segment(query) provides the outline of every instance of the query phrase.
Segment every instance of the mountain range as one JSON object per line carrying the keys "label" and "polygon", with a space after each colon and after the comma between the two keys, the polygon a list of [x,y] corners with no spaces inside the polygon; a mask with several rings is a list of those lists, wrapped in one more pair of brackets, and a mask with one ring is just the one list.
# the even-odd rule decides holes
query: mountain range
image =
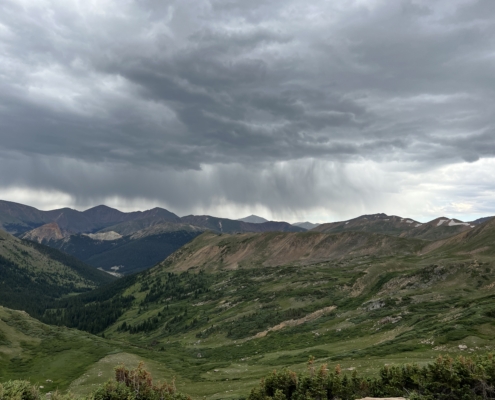
{"label": "mountain range", "polygon": [[285,222],[268,221],[255,215],[236,220],[203,215],[198,216],[190,215],[182,217],[162,208],[127,213],[102,205],[81,212],[69,208],[47,211],[41,211],[29,206],[0,200],[0,227],[5,230],[23,239],[47,245],[67,253],[93,266],[118,276],[132,273],[149,268],[162,260],[205,231],[230,234],[235,233],[300,232],[308,230],[323,233],[354,232],[377,233],[400,237],[421,239],[430,241],[444,239],[469,230],[488,219],[484,218],[471,222],[463,222],[456,219],[438,218],[426,223],[421,223],[412,219],[382,214],[364,215],[350,220],[318,225],[307,222],[292,224]]}
{"label": "mountain range", "polygon": [[29,206],[0,200],[0,228],[21,238],[50,246],[72,255],[89,264],[118,276],[133,273],[150,267],[157,263],[204,231],[209,230],[222,233],[279,231],[286,232],[297,232],[306,230],[284,222],[272,222],[252,223],[208,216],[186,216],[181,218],[172,212],[161,208],[127,213],[102,205],[81,212],[69,208],[47,211],[41,211]]}
{"label": "mountain range", "polygon": [[[153,224],[153,218],[121,221],[95,231],[70,233],[70,226],[49,221],[15,236],[0,231],[0,305],[26,311],[32,316],[0,308],[0,377],[13,380],[23,376],[42,380],[51,390],[57,387],[80,394],[109,378],[115,363],[136,363],[143,358],[166,379],[176,376],[194,398],[243,398],[264,374],[287,367],[302,371],[311,355],[325,363],[340,364],[342,372],[358,370],[372,376],[383,363],[427,362],[441,354],[483,354],[495,347],[493,292],[495,285],[495,219],[468,223],[449,218],[438,218],[425,224],[406,218],[376,214],[316,227],[313,231],[285,232],[285,223],[261,222],[257,232],[241,231],[252,223],[204,216],[193,216]],[[177,238],[176,249],[143,271],[116,279],[65,253],[71,252],[93,260],[131,258],[134,265],[147,253],[152,254],[174,240],[171,235],[187,235]],[[41,236],[50,243],[64,243],[64,253],[38,242]],[[263,231],[263,226],[276,227],[280,231]],[[17,223],[28,224],[18,216]],[[65,370],[62,363],[71,363]]]}
{"label": "mountain range", "polygon": [[178,224],[176,230],[181,230],[182,224],[192,225],[196,227],[225,233],[244,232],[289,231],[304,231],[304,228],[299,228],[284,222],[269,221],[252,216],[259,219],[255,223],[208,216],[198,216],[190,215],[181,218],[175,214],[163,208],[154,208],[150,210],[125,213],[104,205],[100,205],[84,211],[79,211],[68,208],[46,211],[42,211],[32,207],[16,203],[0,200],[0,228],[12,234],[19,236],[47,224],[49,229],[54,227],[55,222],[58,236],[64,236],[83,233],[89,234],[109,232],[115,232],[123,236],[132,234],[143,229],[162,224]]}
{"label": "mountain range", "polygon": [[438,218],[426,223],[421,223],[412,219],[395,216],[390,216],[382,213],[382,214],[365,215],[346,221],[322,224],[312,230],[314,231],[328,233],[333,233],[351,231],[370,232],[396,236],[422,239],[427,240],[436,240],[452,236],[458,233],[472,229],[478,224],[475,222],[463,222],[459,220],[442,217]]}

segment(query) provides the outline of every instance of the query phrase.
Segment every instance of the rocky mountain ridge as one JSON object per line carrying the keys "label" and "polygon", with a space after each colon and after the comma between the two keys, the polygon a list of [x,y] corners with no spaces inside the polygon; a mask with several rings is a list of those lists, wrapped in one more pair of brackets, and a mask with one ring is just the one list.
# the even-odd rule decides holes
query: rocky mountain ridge
{"label": "rocky mountain ridge", "polygon": [[311,231],[330,233],[353,231],[380,233],[394,236],[423,239],[433,241],[442,239],[453,236],[461,232],[467,231],[478,225],[474,222],[464,222],[453,218],[440,217],[426,223],[422,223],[409,218],[405,218],[398,216],[390,216],[381,212],[380,214],[364,215],[350,220],[323,224],[316,227]]}

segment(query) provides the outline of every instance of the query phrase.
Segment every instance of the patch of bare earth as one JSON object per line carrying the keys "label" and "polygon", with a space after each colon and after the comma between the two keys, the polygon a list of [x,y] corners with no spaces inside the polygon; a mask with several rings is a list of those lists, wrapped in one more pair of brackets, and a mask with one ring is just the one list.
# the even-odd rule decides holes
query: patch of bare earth
{"label": "patch of bare earth", "polygon": [[264,331],[258,333],[252,338],[261,338],[266,336],[270,332],[277,331],[282,329],[286,327],[292,327],[300,325],[317,319],[327,314],[336,309],[336,306],[329,306],[309,314],[299,319],[293,319],[282,322]]}

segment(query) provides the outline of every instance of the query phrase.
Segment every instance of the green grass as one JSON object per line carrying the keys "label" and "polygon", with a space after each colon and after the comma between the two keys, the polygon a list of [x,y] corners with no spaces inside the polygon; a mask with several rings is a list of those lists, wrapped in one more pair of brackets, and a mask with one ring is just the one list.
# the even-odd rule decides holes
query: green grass
{"label": "green grass", "polygon": [[[128,352],[167,366],[168,373],[176,374],[181,390],[195,396],[213,398],[232,398],[245,396],[260,378],[274,369],[279,370],[287,366],[302,372],[310,355],[316,356],[319,361],[359,370],[363,375],[373,376],[382,365],[412,362],[427,363],[440,354],[482,353],[495,347],[495,335],[492,296],[488,289],[465,291],[477,284],[477,277],[472,277],[473,268],[485,271],[486,265],[469,268],[469,263],[457,258],[436,271],[430,259],[405,258],[357,259],[339,266],[333,263],[320,263],[303,267],[289,266],[218,272],[205,277],[207,292],[196,295],[191,287],[198,287],[198,274],[184,274],[174,277],[174,291],[168,290],[151,302],[146,301],[146,296],[157,282],[164,286],[169,276],[166,271],[154,271],[139,277],[135,285],[127,289],[126,293],[135,295],[134,306],[125,312],[118,322],[105,330],[105,337],[140,346]],[[273,332],[260,339],[252,339],[255,334],[288,319],[301,317],[326,306],[339,305],[335,311],[307,323]],[[158,329],[132,334],[117,329],[124,322],[136,325],[158,315],[162,314]],[[366,308],[379,299],[384,305],[375,311]],[[488,273],[487,287],[495,280],[493,272]],[[172,318],[178,315],[184,317],[173,324]],[[467,344],[468,350],[459,350],[459,344]]]}

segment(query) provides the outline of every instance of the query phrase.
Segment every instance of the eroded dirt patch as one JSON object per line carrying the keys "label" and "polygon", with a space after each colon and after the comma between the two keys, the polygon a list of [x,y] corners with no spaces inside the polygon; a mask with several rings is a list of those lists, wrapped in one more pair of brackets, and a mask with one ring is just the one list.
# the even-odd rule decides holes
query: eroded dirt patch
{"label": "eroded dirt patch", "polygon": [[336,306],[329,306],[309,314],[299,319],[293,319],[282,322],[264,331],[258,333],[252,338],[261,338],[266,336],[269,332],[276,331],[280,330],[286,327],[291,327],[301,325],[301,324],[315,320],[329,313],[337,308]]}

